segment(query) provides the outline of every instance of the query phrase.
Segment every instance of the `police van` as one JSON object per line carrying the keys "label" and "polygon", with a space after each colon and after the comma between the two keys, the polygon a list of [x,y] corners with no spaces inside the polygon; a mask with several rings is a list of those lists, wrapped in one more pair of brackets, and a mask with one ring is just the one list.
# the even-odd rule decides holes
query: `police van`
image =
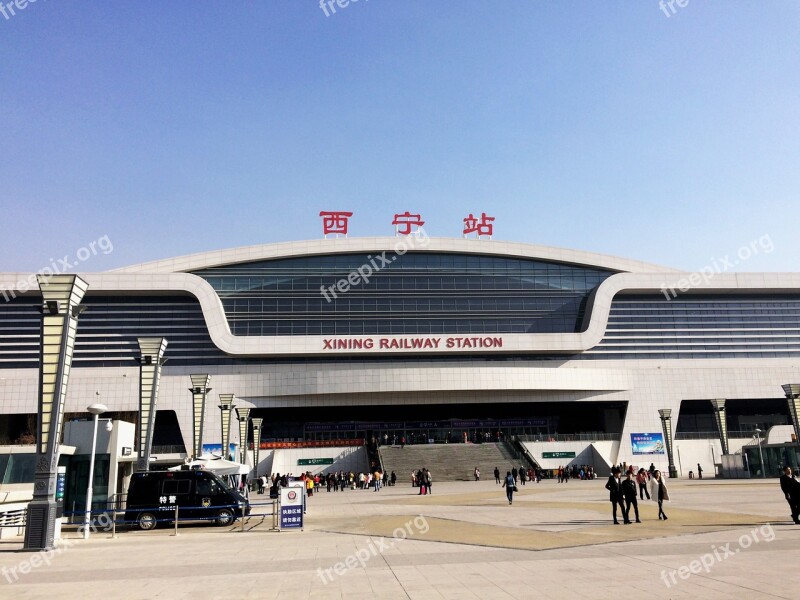
{"label": "police van", "polygon": [[230,487],[212,472],[203,470],[182,470],[178,471],[151,471],[132,474],[127,496],[125,519],[126,523],[136,525],[143,530],[152,530],[160,523],[174,522],[177,507],[179,520],[202,520],[213,521],[219,526],[231,525],[236,519],[249,514],[250,508],[248,500],[236,490]]}

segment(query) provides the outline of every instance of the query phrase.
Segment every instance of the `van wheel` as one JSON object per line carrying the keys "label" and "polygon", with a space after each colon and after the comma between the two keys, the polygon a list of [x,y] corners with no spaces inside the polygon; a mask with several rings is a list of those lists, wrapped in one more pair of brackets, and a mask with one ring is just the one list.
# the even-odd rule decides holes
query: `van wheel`
{"label": "van wheel", "polygon": [[216,526],[227,526],[233,523],[235,519],[233,512],[230,509],[224,508],[218,511],[216,515]]}
{"label": "van wheel", "polygon": [[140,514],[137,519],[138,525],[141,530],[147,531],[151,530],[155,528],[157,524],[157,520],[154,514],[145,512]]}

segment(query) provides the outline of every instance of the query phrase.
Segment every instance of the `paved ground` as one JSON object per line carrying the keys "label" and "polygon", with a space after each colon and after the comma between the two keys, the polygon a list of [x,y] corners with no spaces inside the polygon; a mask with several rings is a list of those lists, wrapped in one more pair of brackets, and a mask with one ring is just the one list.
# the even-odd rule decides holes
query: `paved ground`
{"label": "paved ground", "polygon": [[407,599],[648,598],[800,598],[800,526],[792,525],[777,480],[737,482],[695,481],[671,482],[667,521],[657,521],[655,503],[641,502],[642,524],[613,526],[604,481],[527,484],[509,507],[501,488],[491,481],[434,483],[434,495],[420,498],[408,484],[380,491],[323,492],[311,498],[306,530],[302,532],[270,532],[271,518],[251,517],[243,534],[239,527],[186,526],[176,538],[167,530],[122,532],[115,539],[101,531],[85,542],[69,532],[60,551],[49,555],[22,553],[19,540],[0,541],[0,598],[78,598],[241,599]]}

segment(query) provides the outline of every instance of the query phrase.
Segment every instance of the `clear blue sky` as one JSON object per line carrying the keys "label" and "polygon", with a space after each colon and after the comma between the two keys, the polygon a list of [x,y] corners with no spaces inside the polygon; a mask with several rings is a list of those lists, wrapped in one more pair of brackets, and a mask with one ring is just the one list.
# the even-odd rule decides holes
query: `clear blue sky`
{"label": "clear blue sky", "polygon": [[495,239],[578,248],[693,270],[767,235],[775,247],[738,265],[741,270],[794,271],[800,270],[800,4],[794,0],[692,1],[667,18],[656,0],[550,1],[360,0],[326,17],[316,0],[121,2],[60,2],[39,0],[7,19],[0,15],[0,271],[35,271],[105,235],[113,242],[113,252],[91,258],[79,270],[95,271],[212,249],[321,237],[320,210],[352,210],[351,236],[391,235],[394,212],[422,212],[430,236],[458,237],[465,214],[482,210],[496,217]]}

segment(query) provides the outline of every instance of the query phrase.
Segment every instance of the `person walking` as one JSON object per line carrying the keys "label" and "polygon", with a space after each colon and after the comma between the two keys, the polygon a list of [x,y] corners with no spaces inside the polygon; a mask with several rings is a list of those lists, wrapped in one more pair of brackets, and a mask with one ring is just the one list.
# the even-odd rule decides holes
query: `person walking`
{"label": "person walking", "polygon": [[521,466],[518,472],[519,474],[520,481],[524,486],[526,483],[527,475],[527,471],[524,466]]}
{"label": "person walking", "polygon": [[644,468],[640,468],[636,476],[636,481],[639,487],[639,491],[640,499],[645,500],[645,494],[647,499],[650,500],[650,496],[649,492],[647,488],[647,484],[648,478],[647,473]]}
{"label": "person walking", "polygon": [[669,501],[670,499],[666,485],[661,473],[659,470],[655,470],[653,477],[650,481],[650,491],[652,498],[658,502],[658,512],[659,520],[667,520],[667,516],[663,510],[663,501]]}
{"label": "person walking", "polygon": [[612,472],[605,486],[609,493],[609,498],[612,505],[613,522],[615,525],[620,524],[617,517],[617,507],[619,507],[625,522],[628,523],[628,517],[624,507],[624,497],[620,479],[621,471],[620,467],[613,467]]}
{"label": "person walking", "polygon": [[630,510],[632,504],[635,514],[635,523],[641,523],[639,515],[637,496],[637,483],[633,476],[633,472],[629,471],[626,474],[626,479],[622,483],[622,488],[625,505],[626,520],[624,524],[630,524]]}
{"label": "person walking", "polygon": [[474,475],[475,481],[480,481],[480,471],[478,467],[476,466],[474,471]]}
{"label": "person walking", "polygon": [[514,478],[511,471],[508,471],[504,481],[502,485],[506,490],[506,494],[510,506],[513,502],[513,492],[517,490]]}
{"label": "person walking", "polygon": [[496,484],[501,484],[500,477],[500,471],[498,467],[495,467],[494,471],[494,475],[496,482]]}
{"label": "person walking", "polygon": [[697,465],[698,479],[702,479],[702,476],[703,470],[699,462]]}
{"label": "person walking", "polygon": [[792,519],[795,524],[800,524],[800,483],[794,476],[791,467],[787,466],[784,469],[784,473],[780,478],[780,483],[781,489],[790,507]]}
{"label": "person walking", "polygon": [[514,478],[515,486],[518,479],[518,472],[515,466],[512,470],[512,474]]}
{"label": "person walking", "polygon": [[430,471],[426,468],[424,471],[424,480],[428,495],[432,494],[432,475]]}
{"label": "person walking", "polygon": [[390,477],[390,485],[394,487],[396,483],[397,477],[395,472],[393,471],[392,470]]}

